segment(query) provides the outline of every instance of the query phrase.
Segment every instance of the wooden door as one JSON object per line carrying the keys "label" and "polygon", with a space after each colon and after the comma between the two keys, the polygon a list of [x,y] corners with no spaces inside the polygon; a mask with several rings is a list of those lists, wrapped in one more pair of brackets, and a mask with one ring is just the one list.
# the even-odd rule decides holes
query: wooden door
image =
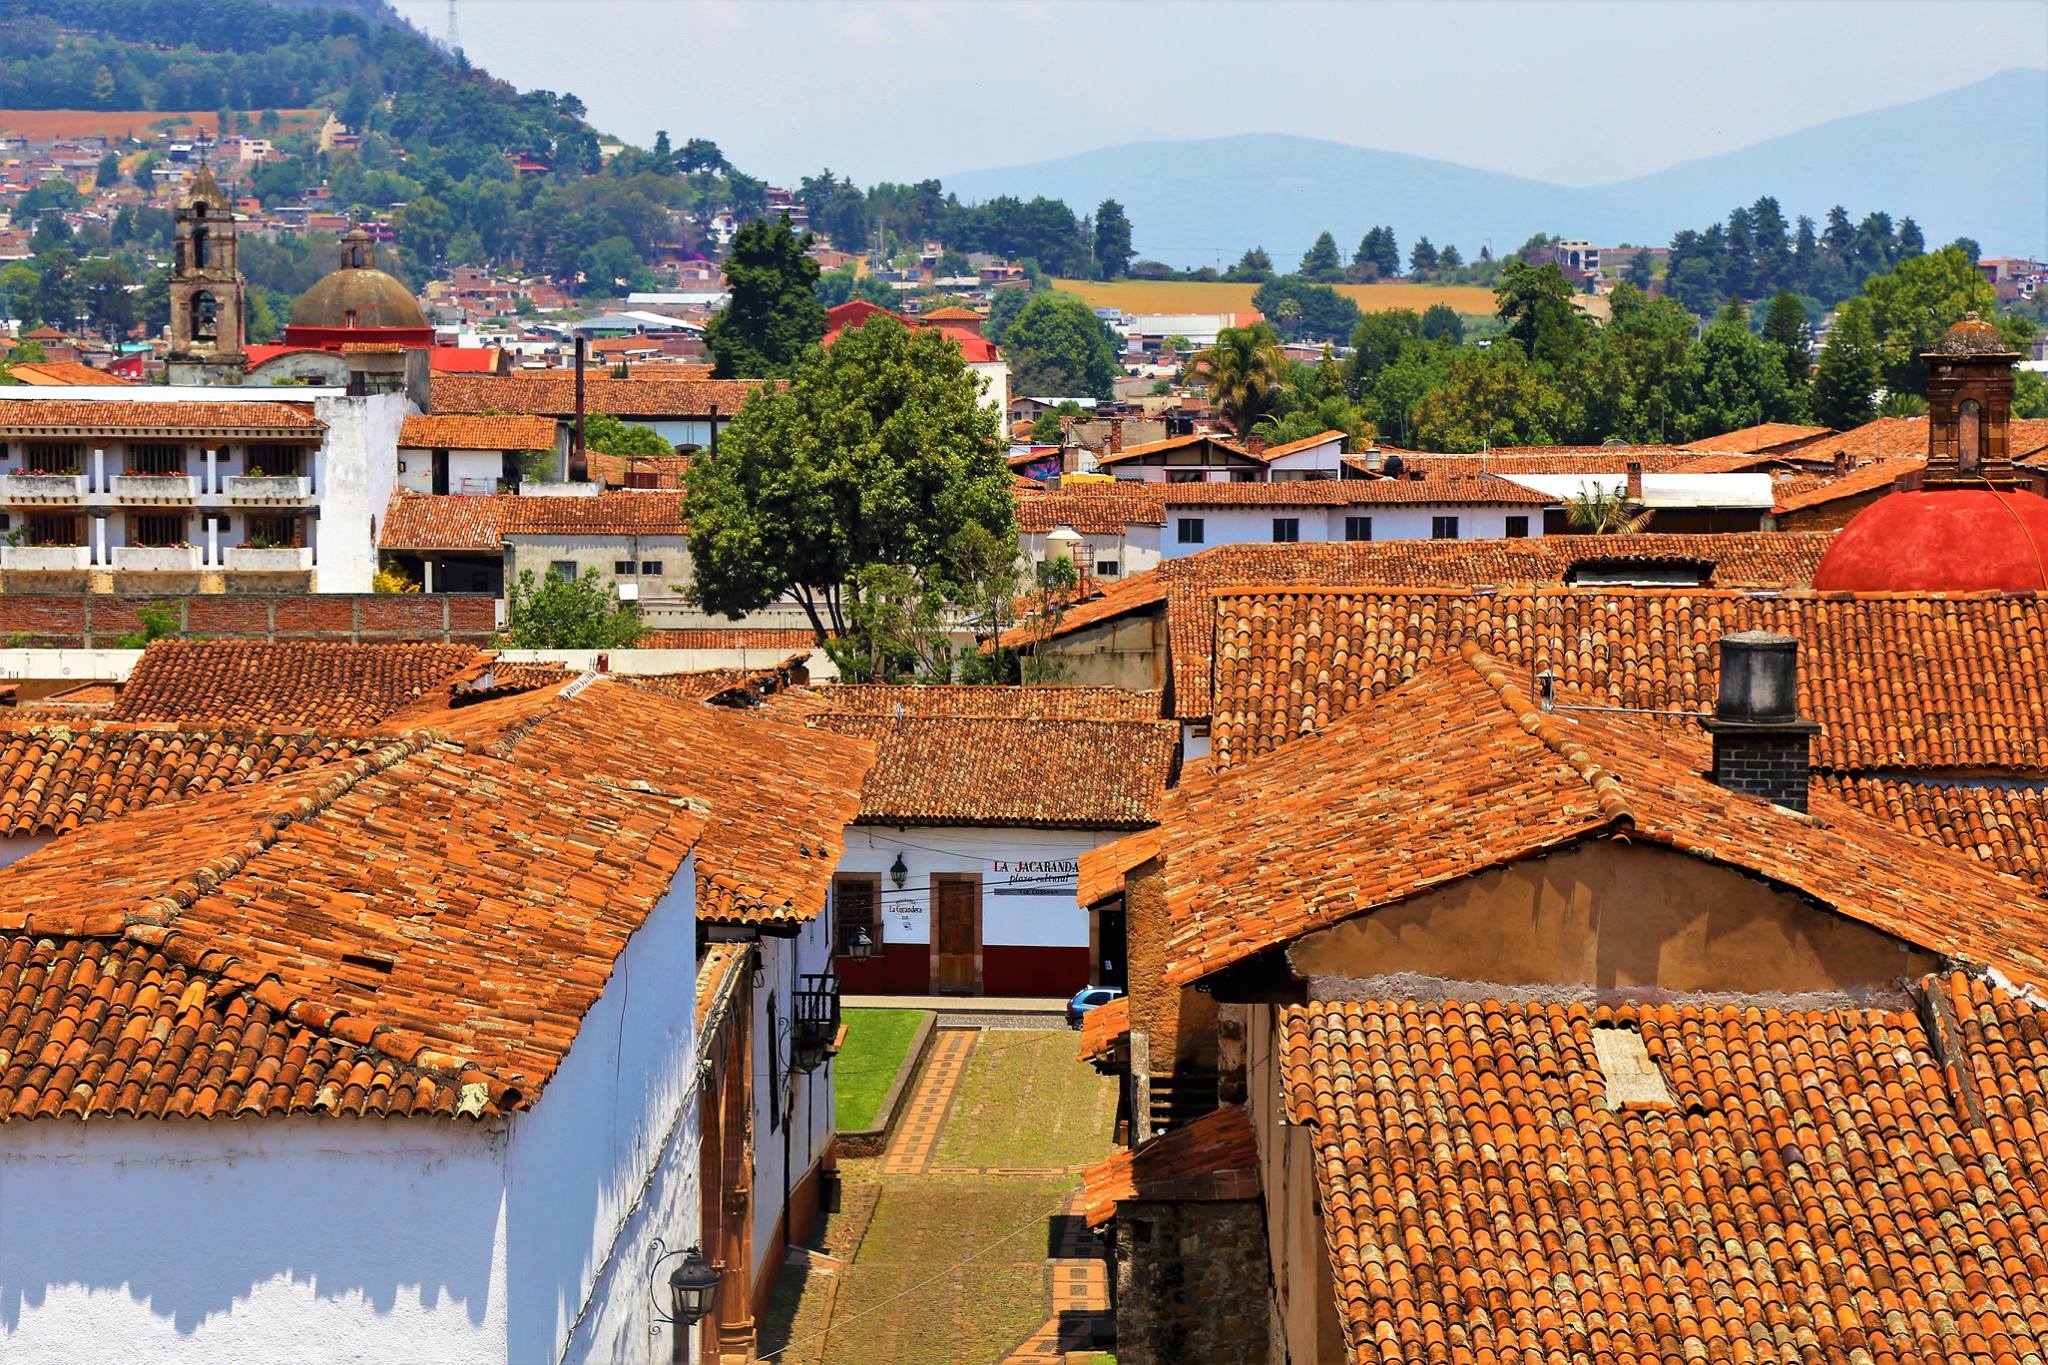
{"label": "wooden door", "polygon": [[933,877],[934,919],[934,989],[940,992],[973,992],[979,988],[978,958],[980,889],[978,875],[942,875]]}

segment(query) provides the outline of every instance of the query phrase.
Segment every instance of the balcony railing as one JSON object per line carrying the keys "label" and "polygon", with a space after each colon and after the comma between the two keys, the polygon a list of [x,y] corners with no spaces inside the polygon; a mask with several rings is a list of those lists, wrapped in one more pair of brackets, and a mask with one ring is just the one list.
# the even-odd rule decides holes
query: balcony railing
{"label": "balcony railing", "polygon": [[90,567],[90,549],[86,546],[0,546],[0,568],[10,571],[33,572],[83,572]]}
{"label": "balcony railing", "polygon": [[275,547],[263,548],[243,546],[225,549],[225,568],[231,572],[303,572],[313,569],[312,549],[308,547]]}
{"label": "balcony railing", "polygon": [[198,573],[202,566],[202,551],[198,546],[166,547],[121,546],[113,549],[114,568],[128,572],[171,572]]}
{"label": "balcony railing", "polygon": [[294,504],[306,501],[310,496],[310,480],[302,476],[275,476],[242,475],[225,478],[225,492],[228,500],[235,503]]}
{"label": "balcony railing", "polygon": [[31,473],[9,473],[0,480],[0,497],[9,503],[77,503],[85,494],[85,477],[80,474]]}
{"label": "balcony railing", "polygon": [[194,501],[196,490],[195,478],[187,474],[124,474],[113,477],[113,491],[117,500],[124,503],[165,504],[188,504]]}

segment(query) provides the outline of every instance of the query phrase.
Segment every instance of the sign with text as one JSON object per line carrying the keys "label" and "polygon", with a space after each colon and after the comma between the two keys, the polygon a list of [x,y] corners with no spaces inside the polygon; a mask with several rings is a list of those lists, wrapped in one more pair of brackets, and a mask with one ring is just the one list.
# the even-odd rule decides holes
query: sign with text
{"label": "sign with text", "polygon": [[1055,858],[1034,860],[992,860],[992,894],[1000,896],[1055,896],[1074,897],[1078,891],[1078,858]]}

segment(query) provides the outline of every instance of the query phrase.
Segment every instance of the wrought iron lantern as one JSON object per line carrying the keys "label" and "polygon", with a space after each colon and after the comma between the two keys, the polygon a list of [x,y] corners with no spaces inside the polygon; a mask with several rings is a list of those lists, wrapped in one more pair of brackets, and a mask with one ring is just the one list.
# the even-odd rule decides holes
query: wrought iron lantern
{"label": "wrought iron lantern", "polygon": [[874,950],[874,942],[863,927],[856,927],[846,945],[846,954],[854,963],[863,963],[871,960]]}
{"label": "wrought iron lantern", "polygon": [[908,867],[902,854],[899,850],[890,868],[889,873],[894,887],[900,891],[906,886],[908,879]]}
{"label": "wrought iron lantern", "polygon": [[670,1259],[678,1262],[666,1278],[669,1297],[667,1317],[656,1313],[657,1327],[664,1323],[681,1329],[696,1325],[710,1314],[714,1306],[721,1273],[704,1258],[699,1247],[694,1245],[682,1250],[665,1250],[661,1240],[657,1238],[653,1244],[655,1270]]}

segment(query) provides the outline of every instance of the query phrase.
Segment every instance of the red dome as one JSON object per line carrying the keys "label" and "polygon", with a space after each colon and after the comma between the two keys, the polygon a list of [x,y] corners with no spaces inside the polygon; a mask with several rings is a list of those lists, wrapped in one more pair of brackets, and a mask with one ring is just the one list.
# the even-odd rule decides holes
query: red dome
{"label": "red dome", "polygon": [[1822,591],[1893,592],[2048,591],[2048,499],[2027,492],[1955,489],[1891,493],[1862,510],[1837,534],[1815,572],[1813,587]]}

